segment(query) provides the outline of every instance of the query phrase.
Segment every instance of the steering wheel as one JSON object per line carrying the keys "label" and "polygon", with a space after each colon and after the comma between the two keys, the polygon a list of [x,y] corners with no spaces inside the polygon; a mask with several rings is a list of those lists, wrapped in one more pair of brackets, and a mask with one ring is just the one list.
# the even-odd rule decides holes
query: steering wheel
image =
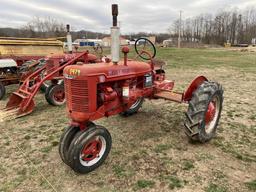
{"label": "steering wheel", "polygon": [[101,45],[97,44],[94,46],[93,47],[93,48],[96,54],[101,55],[102,55],[103,51],[103,49]]}
{"label": "steering wheel", "polygon": [[139,57],[140,57],[145,60],[149,60],[153,59],[156,55],[156,49],[154,45],[151,41],[146,38],[140,38],[136,40],[135,45],[135,50]]}

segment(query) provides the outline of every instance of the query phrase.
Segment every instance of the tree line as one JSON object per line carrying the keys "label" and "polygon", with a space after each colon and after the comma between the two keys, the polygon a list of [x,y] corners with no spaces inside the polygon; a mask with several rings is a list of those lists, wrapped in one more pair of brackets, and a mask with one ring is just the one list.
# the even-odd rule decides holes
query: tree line
{"label": "tree line", "polygon": [[[210,14],[201,14],[195,17],[189,18],[182,20],[181,25],[181,32],[182,40],[188,42],[200,42],[208,44],[219,44],[223,45],[224,43],[239,44],[250,44],[253,38],[256,38],[256,7],[252,7],[245,10],[231,9],[233,10],[223,10],[214,15]],[[175,20],[169,30],[172,37],[178,37],[178,33],[180,24],[179,20]]]}
{"label": "tree line", "polygon": [[[48,38],[61,37],[65,37],[67,32],[66,31],[66,25],[59,21],[55,19],[49,17],[45,18],[35,17],[33,19],[26,24],[20,28],[0,28],[0,36],[5,37],[12,37],[33,38]],[[88,31],[84,30],[76,31],[71,31],[71,32],[73,40],[81,38],[102,38],[108,34],[101,33]],[[71,26],[71,30],[73,28],[72,24]]]}
{"label": "tree line", "polygon": [[[241,10],[235,9],[218,11],[215,15],[211,14],[201,14],[195,17],[183,19],[181,23],[181,31],[182,41],[189,42],[198,42],[208,44],[218,44],[222,45],[228,42],[232,44],[247,44],[251,43],[252,39],[256,37],[256,7],[252,7],[245,10]],[[62,37],[66,36],[66,25],[53,18],[43,18],[35,17],[25,25],[19,29],[7,28],[0,28],[0,36],[13,37],[20,37],[29,38],[38,37],[43,38],[58,37]],[[178,18],[172,24],[167,33],[147,33],[143,32],[137,33],[132,33],[128,35],[122,35],[128,39],[136,39],[140,37],[156,36],[156,42],[161,43],[168,38],[177,39],[180,25]],[[72,34],[73,40],[77,39],[86,38],[92,39],[99,38],[99,39],[109,35],[107,34],[83,30],[77,31],[72,30]]]}
{"label": "tree line", "polygon": [[[12,37],[33,38],[44,38],[61,37],[65,37],[66,35],[66,25],[62,23],[55,19],[49,17],[45,18],[35,17],[25,25],[22,27],[18,29],[10,28],[0,28],[0,36],[5,37]],[[73,40],[78,39],[86,38],[89,39],[100,39],[110,35],[102,33],[83,30],[77,31],[72,30],[71,32]],[[139,33],[132,33],[128,35],[121,35],[124,37],[131,40],[134,39],[141,37],[156,36],[156,40],[159,44],[163,42],[163,40],[170,38],[170,34],[166,33],[162,33],[158,34],[141,32]],[[72,24],[71,26],[71,30],[73,28]]]}

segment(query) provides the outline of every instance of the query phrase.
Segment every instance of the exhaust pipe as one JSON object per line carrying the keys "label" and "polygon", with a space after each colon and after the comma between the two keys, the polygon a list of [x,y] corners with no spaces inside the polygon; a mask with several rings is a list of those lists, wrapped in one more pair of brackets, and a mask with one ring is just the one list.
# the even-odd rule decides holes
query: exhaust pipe
{"label": "exhaust pipe", "polygon": [[73,49],[72,48],[72,37],[70,31],[70,25],[68,24],[66,25],[67,33],[67,38],[66,36],[67,40],[68,52],[71,53],[72,53]]}
{"label": "exhaust pipe", "polygon": [[112,4],[112,10],[113,22],[113,26],[111,28],[111,53],[112,61],[115,65],[116,64],[119,62],[120,57],[119,53],[120,51],[120,29],[117,25],[118,7],[118,5],[116,4]]}

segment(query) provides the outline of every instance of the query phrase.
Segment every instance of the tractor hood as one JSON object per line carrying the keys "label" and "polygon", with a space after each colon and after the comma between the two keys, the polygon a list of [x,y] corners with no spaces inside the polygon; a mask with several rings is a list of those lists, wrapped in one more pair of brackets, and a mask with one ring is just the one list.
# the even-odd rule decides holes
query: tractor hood
{"label": "tractor hood", "polygon": [[123,62],[120,62],[116,65],[112,63],[100,63],[83,65],[73,65],[67,66],[64,70],[64,77],[67,79],[78,79],[76,80],[83,79],[84,77],[99,76],[104,76],[107,82],[110,79],[114,79],[118,78],[120,80],[122,79],[135,77],[139,75],[142,75],[148,73],[152,71],[151,66],[150,64],[144,62],[132,61],[128,61],[126,66]]}

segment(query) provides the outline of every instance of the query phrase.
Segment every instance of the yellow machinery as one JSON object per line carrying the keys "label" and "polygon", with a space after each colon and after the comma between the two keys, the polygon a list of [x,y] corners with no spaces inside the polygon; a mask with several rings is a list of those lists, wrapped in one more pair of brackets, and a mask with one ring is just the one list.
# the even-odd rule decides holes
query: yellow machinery
{"label": "yellow machinery", "polygon": [[3,56],[11,55],[20,56],[32,56],[30,55],[37,56],[45,56],[53,53],[56,54],[60,54],[64,53],[63,47],[63,43],[55,38],[41,39],[43,38],[26,38],[6,37],[0,37],[0,55]]}

